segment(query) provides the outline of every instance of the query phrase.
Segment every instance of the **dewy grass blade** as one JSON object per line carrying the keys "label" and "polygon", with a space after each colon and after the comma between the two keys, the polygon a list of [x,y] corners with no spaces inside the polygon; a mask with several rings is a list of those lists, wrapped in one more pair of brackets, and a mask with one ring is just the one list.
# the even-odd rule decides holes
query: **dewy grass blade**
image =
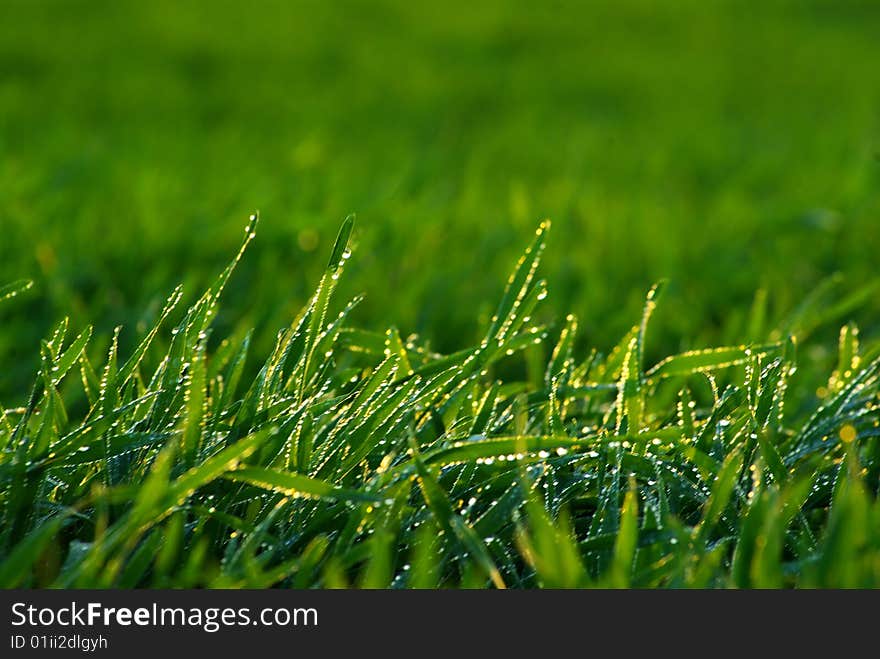
{"label": "dewy grass blade", "polygon": [[666,358],[647,371],[646,378],[651,379],[691,375],[697,373],[711,371],[745,363],[751,356],[771,354],[781,349],[782,343],[771,343],[752,347],[746,346],[728,347],[690,351]]}
{"label": "dewy grass blade", "polygon": [[348,244],[354,225],[354,216],[348,216],[340,229],[326,270],[313,297],[309,314],[309,321],[306,328],[302,367],[297,378],[296,390],[298,403],[302,402],[306,388],[314,372],[316,358],[314,353],[318,343],[320,333],[323,328],[330,299],[341,271],[350,255]]}
{"label": "dewy grass blade", "polygon": [[4,285],[0,286],[0,302],[2,302],[18,295],[30,289],[33,285],[33,281],[25,279],[23,279]]}
{"label": "dewy grass blade", "polygon": [[550,222],[545,220],[539,226],[532,242],[518,262],[514,271],[510,276],[503,296],[486,335],[485,343],[498,342],[504,340],[510,326],[517,317],[518,308],[529,290],[545,246],[545,235],[550,226]]}
{"label": "dewy grass blade", "polygon": [[472,527],[459,515],[454,510],[446,495],[428,467],[422,461],[415,443],[410,435],[411,448],[418,475],[417,480],[425,501],[437,522],[449,536],[456,537],[466,551],[472,554],[478,563],[486,573],[496,588],[504,589],[506,585],[483,541],[474,531]]}
{"label": "dewy grass blade", "polygon": [[345,501],[376,502],[383,502],[382,498],[374,494],[336,487],[330,483],[298,474],[276,470],[252,467],[244,467],[224,474],[224,478],[282,494],[289,497],[322,498]]}
{"label": "dewy grass blade", "polygon": [[[879,585],[873,565],[880,541],[871,530],[880,513],[875,494],[880,467],[880,350],[848,324],[841,332],[835,373],[817,373],[812,345],[796,353],[794,339],[764,340],[778,310],[762,297],[754,314],[737,317],[748,344],[680,352],[645,370],[645,341],[660,288],[651,289],[640,319],[605,358],[597,347],[580,353],[600,318],[584,323],[591,330],[575,340],[576,320],[569,315],[549,356],[537,346],[549,333],[530,317],[547,290],[535,276],[546,228],[543,224],[513,273],[482,342],[441,355],[417,335],[352,328],[356,298],[338,314],[329,313],[335,282],[348,256],[353,221],[344,221],[323,276],[302,310],[267,344],[264,330],[224,320],[214,327],[219,297],[254,232],[253,217],[238,255],[164,338],[160,332],[183,295],[177,288],[158,313],[151,311],[135,347],[126,354],[128,333],[74,332],[67,318],[53,325],[38,348],[39,364],[29,396],[0,413],[0,582],[15,586],[152,587],[490,586],[623,587]],[[863,295],[834,302],[828,288],[812,304],[838,315]],[[828,316],[815,307],[794,320],[802,335]],[[83,386],[64,377],[78,364]],[[51,571],[42,558],[58,555]],[[246,357],[267,350],[255,364]]]}

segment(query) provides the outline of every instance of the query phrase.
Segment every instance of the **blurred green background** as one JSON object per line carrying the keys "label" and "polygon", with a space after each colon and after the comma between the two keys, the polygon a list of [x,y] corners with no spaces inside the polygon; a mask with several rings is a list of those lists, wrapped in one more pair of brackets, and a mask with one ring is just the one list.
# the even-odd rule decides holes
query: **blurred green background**
{"label": "blurred green background", "polygon": [[[745,316],[758,288],[766,287],[774,319],[793,309],[823,277],[840,270],[853,288],[875,276],[880,233],[880,2],[454,2],[131,2],[2,0],[0,24],[0,282],[34,277],[37,288],[0,311],[0,401],[20,401],[42,338],[55,320],[68,313],[77,327],[93,322],[102,333],[121,323],[129,346],[175,284],[184,281],[191,300],[233,254],[250,211],[261,210],[259,237],[231,284],[220,329],[257,324],[261,346],[298,310],[315,283],[343,216],[358,212],[357,249],[342,286],[343,294],[368,293],[356,321],[376,329],[394,323],[405,333],[418,332],[444,351],[472,342],[501,292],[506,274],[542,217],[555,222],[542,272],[549,282],[548,320],[573,310],[583,318],[586,342],[607,349],[636,318],[645,289],[660,276],[673,279],[650,349],[659,352],[743,340]],[[857,315],[864,329],[876,329],[880,303],[874,299]]]}

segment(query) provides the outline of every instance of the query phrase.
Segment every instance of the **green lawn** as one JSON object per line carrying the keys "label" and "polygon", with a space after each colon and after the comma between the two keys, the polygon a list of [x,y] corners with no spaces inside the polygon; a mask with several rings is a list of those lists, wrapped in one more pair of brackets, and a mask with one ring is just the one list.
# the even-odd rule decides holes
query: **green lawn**
{"label": "green lawn", "polygon": [[[27,277],[35,286],[0,305],[0,502],[0,585],[485,585],[880,585],[878,402],[880,197],[880,4],[870,1],[481,3],[105,2],[5,0],[0,25],[0,285]],[[499,304],[511,269],[543,218],[552,220],[538,276],[546,280],[546,301],[530,276],[511,287],[534,312]],[[184,317],[237,251],[250,213],[260,212],[259,232],[225,289],[221,308],[211,294]],[[338,228],[349,212],[358,214],[343,277],[323,276]],[[668,279],[650,326],[636,333],[649,288]],[[166,299],[181,282],[184,299],[150,339]],[[366,296],[338,326],[332,321],[361,292]],[[302,328],[277,338],[303,308]],[[234,356],[251,329],[248,359]]]}

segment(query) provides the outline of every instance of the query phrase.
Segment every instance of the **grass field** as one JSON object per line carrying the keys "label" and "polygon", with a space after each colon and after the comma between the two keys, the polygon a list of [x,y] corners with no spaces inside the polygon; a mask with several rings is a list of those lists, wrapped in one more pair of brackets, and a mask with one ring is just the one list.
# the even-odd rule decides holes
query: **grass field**
{"label": "grass field", "polygon": [[739,2],[443,3],[430,8],[402,3],[140,3],[7,0],[0,35],[0,287],[0,369],[0,586],[727,587],[880,587],[880,292],[876,256],[880,243],[880,4],[867,1]]}

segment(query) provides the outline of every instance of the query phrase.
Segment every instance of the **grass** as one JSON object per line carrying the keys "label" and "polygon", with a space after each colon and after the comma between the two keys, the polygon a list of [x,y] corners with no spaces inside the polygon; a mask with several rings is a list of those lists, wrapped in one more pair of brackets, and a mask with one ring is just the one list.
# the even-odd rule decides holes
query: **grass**
{"label": "grass", "polygon": [[[831,586],[878,585],[877,363],[880,327],[876,246],[880,237],[879,4],[857,0],[777,0],[750,7],[728,0],[662,2],[627,0],[522,5],[499,0],[420,7],[394,0],[345,3],[212,1],[6,0],[13,21],[0,21],[0,548],[0,585],[231,586]],[[244,217],[258,206],[264,220],[232,276],[217,277],[240,244]],[[505,281],[542,216],[554,220],[545,249],[543,229],[504,293]],[[355,210],[359,219],[334,242],[340,218]]]}
{"label": "grass", "polygon": [[[838,368],[829,375],[822,403],[813,410],[796,390],[796,333],[807,318],[820,323],[823,310],[801,310],[786,337],[745,345],[684,352],[647,365],[644,348],[663,285],[650,288],[641,317],[609,353],[575,354],[577,319],[571,315],[557,334],[534,322],[533,315],[548,291],[536,273],[549,224],[543,223],[514,269],[482,341],[449,355],[436,354],[390,329],[381,333],[351,328],[348,317],[359,300],[336,306],[333,293],[349,261],[353,217],[344,222],[323,275],[308,303],[277,339],[253,381],[242,380],[251,335],[229,337],[209,350],[220,297],[236,264],[255,235],[257,217],[252,215],[238,256],[171,329],[165,328],[182,296],[178,289],[135,351],[120,356],[115,334],[106,358],[89,359],[90,327],[74,336],[65,319],[41,344],[39,372],[26,406],[5,412],[0,430],[3,519],[0,585],[49,587],[498,587],[880,587],[880,504],[876,495],[880,470],[880,350],[863,353],[854,325],[841,329]],[[503,380],[494,375],[504,362],[525,358],[529,371],[523,380]],[[759,308],[749,318],[756,335],[766,334]],[[535,356],[535,347],[549,341],[554,346],[546,360]],[[162,333],[169,335],[167,351],[151,348]],[[27,286],[21,283],[4,289],[5,296]]]}
{"label": "grass", "polygon": [[[325,3],[260,0],[251,7],[225,2],[8,1],[16,20],[0,24],[0,283],[31,277],[40,293],[24,298],[0,335],[0,401],[20,402],[36,363],[31,346],[63,316],[105,338],[123,324],[122,345],[130,350],[161,308],[164,293],[180,282],[192,296],[207,287],[239,241],[241,219],[257,207],[265,218],[261,239],[226,293],[234,315],[217,319],[224,331],[259,328],[252,341],[263,352],[272,348],[273,334],[310,294],[341,217],[358,212],[360,257],[342,291],[348,297],[371,290],[355,314],[359,325],[378,328],[392,321],[446,353],[480,337],[500,280],[519,253],[521,238],[543,217],[553,218],[556,239],[549,244],[545,272],[554,285],[545,320],[576,313],[583,320],[580,348],[614,343],[640,310],[644,285],[668,277],[672,288],[654,335],[654,355],[746,340],[743,317],[760,289],[767,293],[770,318],[778,321],[835,271],[845,277],[838,295],[877,277],[874,255],[880,206],[878,45],[880,13],[875,2],[817,0],[765,2],[758,9],[723,0],[654,3],[637,0],[517,6],[505,0],[445,3],[430,10],[393,0],[347,2],[345,12]],[[853,317],[867,334],[880,330],[880,298],[873,297]],[[833,366],[833,349],[808,356],[821,373]],[[832,329],[817,346],[835,341]]]}

